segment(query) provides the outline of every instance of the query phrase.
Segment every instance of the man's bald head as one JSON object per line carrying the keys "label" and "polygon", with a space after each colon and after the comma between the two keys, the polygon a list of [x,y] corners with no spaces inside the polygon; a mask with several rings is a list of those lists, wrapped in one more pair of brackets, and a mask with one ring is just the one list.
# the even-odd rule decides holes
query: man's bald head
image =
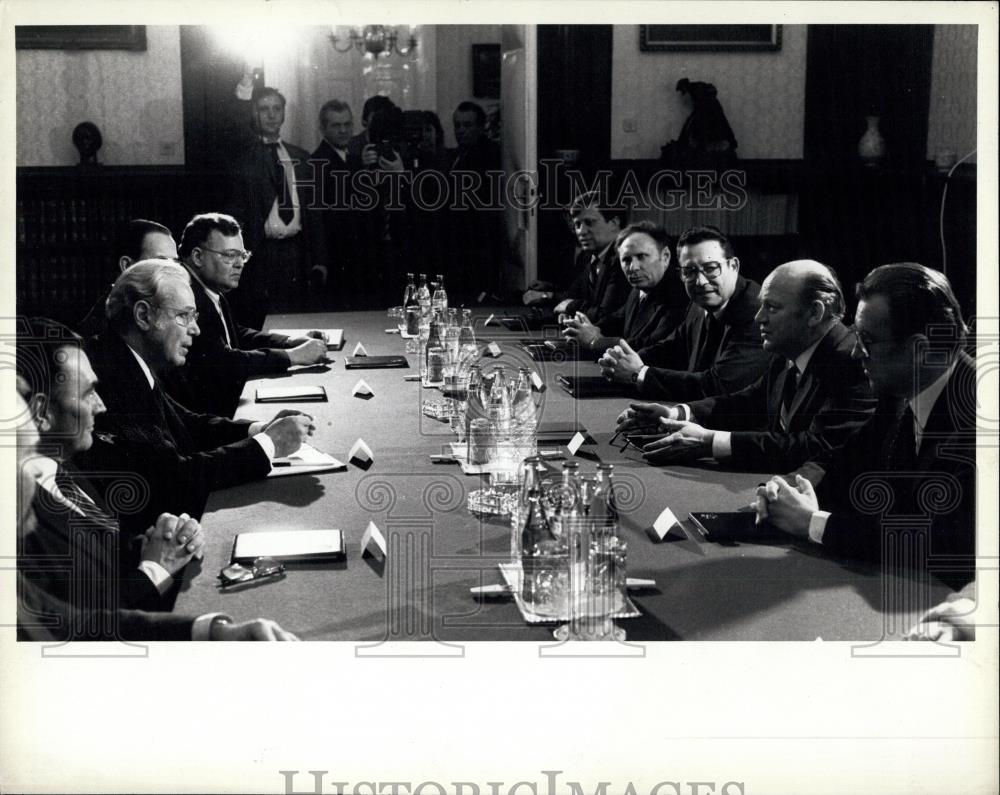
{"label": "man's bald head", "polygon": [[844,314],[844,300],[839,281],[831,268],[813,260],[796,260],[777,266],[765,280],[760,293],[761,306],[755,318],[760,325],[764,350],[793,359],[823,337]]}
{"label": "man's bald head", "polygon": [[794,286],[802,306],[808,306],[817,300],[825,306],[828,320],[838,320],[843,317],[845,310],[845,302],[841,285],[835,272],[828,266],[813,259],[802,259],[786,262],[776,267],[765,279],[765,283],[778,281],[784,285]]}

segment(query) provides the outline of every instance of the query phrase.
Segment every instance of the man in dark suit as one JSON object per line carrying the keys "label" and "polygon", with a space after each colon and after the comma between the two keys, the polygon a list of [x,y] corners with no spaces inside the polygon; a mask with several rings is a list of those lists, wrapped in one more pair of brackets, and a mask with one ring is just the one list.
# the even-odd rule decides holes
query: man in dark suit
{"label": "man in dark suit", "polygon": [[24,555],[43,557],[60,564],[51,568],[42,567],[28,575],[43,584],[44,589],[67,602],[74,598],[98,600],[94,607],[121,605],[154,610],[170,609],[174,578],[205,543],[199,524],[183,513],[180,517],[164,513],[145,532],[140,550],[123,543],[117,520],[72,462],[74,456],[91,448],[94,419],[106,410],[96,391],[96,376],[82,347],[82,339],[62,325],[40,317],[20,322],[17,337],[17,373],[46,455],[39,455],[34,464],[41,475],[34,505],[37,528],[22,540]]}
{"label": "man in dark suit", "polygon": [[352,207],[352,175],[362,167],[361,153],[351,155],[349,149],[353,128],[353,118],[350,107],[344,102],[335,99],[324,103],[319,112],[319,125],[323,140],[309,158],[320,169],[321,211],[319,215],[327,260],[327,287],[336,305],[345,308],[358,306],[357,299],[365,292],[365,274],[360,259],[359,219]]}
{"label": "man in dark suit", "polygon": [[751,385],[728,395],[714,396],[670,407],[658,404],[635,404],[619,417],[619,429],[656,424],[672,434],[644,447],[644,458],[651,464],[664,464],[711,457],[737,468],[757,471],[777,468],[788,471],[843,444],[846,437],[868,419],[876,405],[860,364],[851,357],[855,338],[841,322],[846,307],[840,283],[831,269],[810,259],[780,264],[765,280],[761,290],[761,307],[757,314],[764,350],[775,355],[766,373]]}
{"label": "man in dark suit", "polygon": [[685,317],[689,301],[681,280],[669,271],[671,241],[665,230],[648,221],[628,225],[617,237],[615,243],[621,267],[631,288],[624,306],[609,316],[600,327],[590,322],[586,315],[579,312],[566,323],[564,335],[586,348],[602,352],[623,338],[635,349],[640,349],[667,337]]}
{"label": "man in dark suit", "polygon": [[553,313],[583,313],[593,325],[600,326],[624,306],[630,288],[618,263],[615,239],[628,221],[624,210],[607,206],[599,192],[593,191],[581,195],[572,203],[569,212],[580,249],[575,265],[576,277],[565,291],[549,289],[547,285],[536,283],[522,295],[524,304],[530,306],[548,305],[554,303]]}
{"label": "man in dark suit", "polygon": [[80,467],[91,472],[130,472],[145,480],[137,499],[145,498],[132,515],[122,517],[122,528],[135,534],[151,524],[160,513],[185,511],[199,519],[210,491],[264,477],[270,472],[272,459],[295,452],[313,427],[309,415],[281,410],[270,423],[229,420],[218,416],[194,414],[165,394],[160,382],[166,372],[183,365],[196,334],[198,314],[188,272],[181,265],[148,260],[129,267],[117,280],[107,301],[108,331],[88,342],[86,351],[99,380],[98,392],[108,411],[95,419],[95,444],[80,456]]}
{"label": "man in dark suit", "polygon": [[213,213],[194,216],[181,235],[180,252],[182,263],[191,275],[191,288],[195,298],[199,332],[192,341],[184,366],[167,371],[163,376],[164,387],[173,398],[191,411],[228,417],[234,413],[246,381],[254,376],[285,371],[291,366],[315,364],[327,360],[326,336],[316,329],[296,338],[262,332],[236,323],[229,306],[227,295],[238,287],[248,259],[239,224],[230,215]]}
{"label": "man in dark suit", "polygon": [[[45,590],[31,574],[38,569],[38,562],[23,554],[18,557],[17,591],[17,640],[43,642],[119,640],[298,640],[295,636],[268,619],[257,619],[236,624],[226,613],[212,613],[197,617],[175,615],[168,613],[72,604]],[[39,502],[35,498],[42,475],[38,468],[38,432],[25,399],[31,388],[19,375],[15,408],[23,420],[17,427],[17,446],[18,494],[17,531],[20,538],[29,538],[37,531],[38,521],[34,511]]]}
{"label": "man in dark suit", "polygon": [[249,248],[258,257],[249,282],[233,304],[237,317],[248,326],[260,328],[268,312],[296,309],[307,295],[308,287],[324,281],[326,264],[319,225],[316,221],[319,182],[306,151],[281,139],[280,133],[285,117],[286,99],[277,89],[266,87],[255,91],[251,99],[254,127],[259,137],[236,160],[233,167],[230,213],[241,222]]}
{"label": "man in dark suit", "polygon": [[[172,260],[177,259],[177,247],[169,229],[161,224],[147,219],[132,219],[117,230],[114,249],[119,255],[115,264],[113,276],[109,277],[108,284],[113,283],[120,273],[132,264],[140,260],[161,258]],[[105,306],[108,292],[106,290],[79,324],[79,331],[85,337],[93,336],[103,331],[106,325]]]}
{"label": "man in dark suit", "polygon": [[388,96],[376,95],[366,99],[362,107],[361,132],[349,138],[347,146],[348,157],[364,161],[365,152],[371,144],[378,144],[378,140],[373,141],[369,133],[369,125],[374,114],[381,111],[387,111],[398,107]]}
{"label": "man in dark suit", "polygon": [[976,368],[964,349],[966,331],[959,305],[945,276],[920,264],[902,263],[878,267],[859,285],[855,353],[880,399],[878,411],[839,448],[806,465],[793,483],[777,476],[758,490],[758,514],[779,528],[838,553],[879,561],[887,571],[902,567],[933,573],[956,589],[968,583],[974,575],[975,539]]}
{"label": "man in dark suit", "polygon": [[679,273],[691,302],[684,320],[668,338],[635,352],[626,341],[608,349],[599,362],[605,377],[623,384],[634,384],[639,395],[676,401],[686,401],[736,391],[752,383],[763,374],[769,364],[770,354],[762,349],[755,317],[760,307],[759,285],[739,274],[739,262],[727,237],[715,227],[703,226],[688,229],[678,241]]}

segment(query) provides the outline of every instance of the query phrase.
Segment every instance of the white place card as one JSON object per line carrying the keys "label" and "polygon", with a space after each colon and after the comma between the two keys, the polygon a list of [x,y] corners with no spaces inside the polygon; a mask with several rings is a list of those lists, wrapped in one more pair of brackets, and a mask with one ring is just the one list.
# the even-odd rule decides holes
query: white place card
{"label": "white place card", "polygon": [[659,540],[663,540],[668,534],[672,533],[679,536],[686,537],[678,520],[669,507],[662,511],[653,524],[653,529]]}
{"label": "white place card", "polygon": [[368,355],[363,343],[359,341],[354,349],[353,356],[367,357]]}
{"label": "white place card", "polygon": [[374,461],[372,450],[369,447],[360,437],[351,447],[348,456],[348,460],[361,466],[366,466]]}
{"label": "white place card", "polygon": [[575,456],[578,451],[583,444],[586,438],[583,433],[578,431],[575,434],[567,445],[567,449],[569,450],[570,454]]}
{"label": "white place card", "polygon": [[500,346],[494,341],[489,344],[486,348],[485,353],[486,353],[494,358],[499,358],[502,354]]}
{"label": "white place card", "polygon": [[536,391],[541,392],[545,391],[546,387],[538,373],[533,370],[530,374],[530,381],[532,386]]}
{"label": "white place card", "polygon": [[370,520],[361,539],[361,556],[369,555],[383,561],[387,558],[387,544],[383,535],[377,526]]}
{"label": "white place card", "polygon": [[352,391],[352,395],[363,397],[369,397],[374,395],[372,388],[368,385],[364,379],[360,379],[354,387]]}

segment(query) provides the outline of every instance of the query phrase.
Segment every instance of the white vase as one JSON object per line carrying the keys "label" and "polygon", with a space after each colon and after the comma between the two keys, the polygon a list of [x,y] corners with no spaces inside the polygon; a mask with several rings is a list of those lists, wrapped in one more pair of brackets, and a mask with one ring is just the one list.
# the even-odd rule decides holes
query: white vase
{"label": "white vase", "polygon": [[885,142],[879,130],[879,116],[866,116],[867,128],[858,143],[857,150],[859,157],[867,164],[873,164],[885,157]]}

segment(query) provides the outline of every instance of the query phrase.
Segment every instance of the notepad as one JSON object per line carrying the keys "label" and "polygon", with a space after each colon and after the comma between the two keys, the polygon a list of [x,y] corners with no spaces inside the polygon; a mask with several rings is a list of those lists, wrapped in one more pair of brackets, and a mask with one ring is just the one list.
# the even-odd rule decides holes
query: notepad
{"label": "notepad", "polygon": [[268,557],[288,562],[311,562],[336,561],[345,559],[344,537],[341,529],[317,529],[313,530],[263,531],[238,533],[235,537],[231,557],[232,562],[245,564],[252,563],[257,557]]}
{"label": "notepad", "polygon": [[321,385],[304,385],[300,386],[273,386],[257,388],[255,399],[257,403],[311,402],[324,402],[328,400],[325,388]]}
{"label": "notepad", "polygon": [[405,368],[409,367],[406,357],[401,355],[382,355],[380,356],[358,356],[360,357],[348,356],[345,359],[345,369],[375,369],[398,368]]}
{"label": "notepad", "polygon": [[328,454],[318,450],[307,443],[303,443],[299,450],[289,456],[272,459],[272,470],[267,477],[278,477],[328,471],[346,470],[346,464]]}
{"label": "notepad", "polygon": [[[344,343],[344,336],[343,329],[329,329],[315,329],[325,333],[328,339],[327,346],[327,350],[342,350]],[[294,329],[276,328],[269,330],[274,333],[283,334],[292,337],[305,337],[310,329]]]}

